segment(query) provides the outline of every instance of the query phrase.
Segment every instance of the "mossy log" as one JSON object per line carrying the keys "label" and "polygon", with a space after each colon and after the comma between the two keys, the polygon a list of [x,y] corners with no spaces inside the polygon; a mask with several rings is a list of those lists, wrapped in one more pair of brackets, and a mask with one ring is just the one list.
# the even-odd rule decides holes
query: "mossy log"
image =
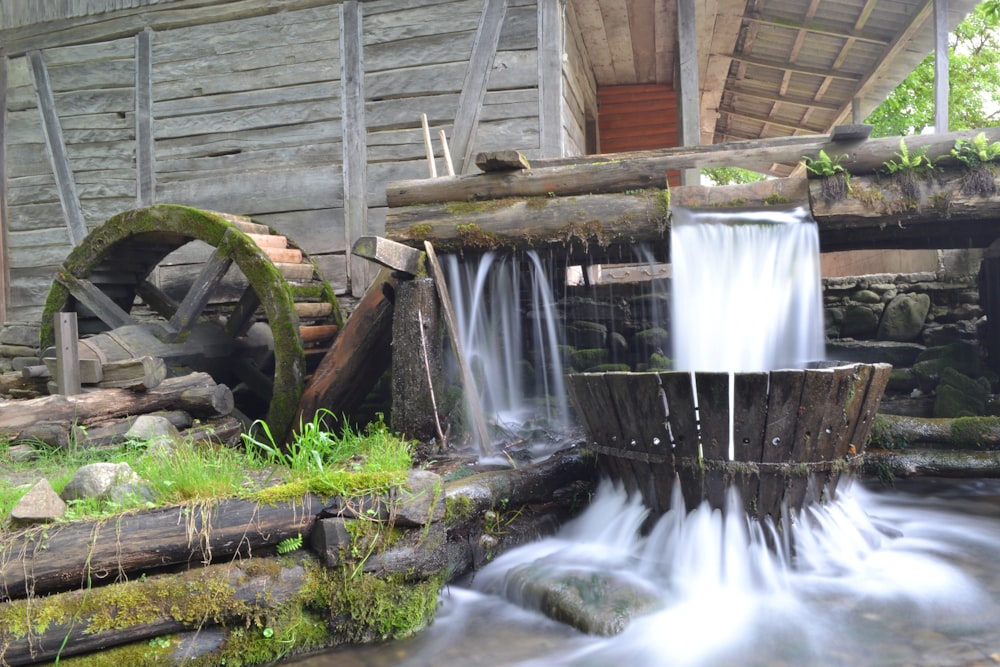
{"label": "mossy log", "polygon": [[208,373],[197,372],[178,377],[165,379],[159,386],[144,392],[134,392],[124,389],[101,389],[73,396],[53,395],[35,399],[0,401],[0,434],[17,437],[21,431],[39,421],[70,421],[80,425],[166,409],[181,409],[198,416],[213,416],[229,414],[233,408],[233,395],[227,386],[217,384]]}
{"label": "mossy log", "polygon": [[251,624],[254,618],[264,619],[269,611],[300,596],[309,583],[309,567],[315,565],[311,556],[303,552],[298,558],[281,561],[265,558],[231,562],[176,574],[155,576],[120,583],[97,590],[78,590],[44,598],[10,602],[0,609],[0,664],[12,666],[34,664],[91,652],[184,630],[234,621]]}
{"label": "mossy log", "polygon": [[[481,252],[498,249],[551,249],[573,262],[634,262],[634,243],[649,242],[665,261],[669,239],[669,208],[680,203],[717,208],[744,205],[764,199],[741,185],[712,187],[710,199],[702,186],[683,186],[667,190],[647,190],[561,197],[509,197],[485,201],[422,205],[389,210],[386,223],[387,238],[415,247],[429,239],[440,252]],[[878,175],[851,176],[849,192],[842,198],[828,202],[824,197],[822,180],[808,179],[809,196],[800,201],[809,206],[818,225],[821,249],[825,252],[850,249],[986,247],[996,239],[995,219],[1000,216],[1000,196],[963,193],[964,169],[956,167],[918,177],[901,188],[898,176]],[[776,192],[771,201],[798,201],[787,194]]]}
{"label": "mossy log", "polygon": [[867,474],[889,482],[894,477],[902,478],[924,476],[934,476],[954,478],[1000,478],[1000,451],[943,450],[939,449],[920,449],[890,450],[870,448],[865,455],[863,471]]}
{"label": "mossy log", "polygon": [[235,556],[247,556],[290,537],[309,534],[322,501],[311,495],[297,501],[267,505],[236,499],[161,508],[123,515],[99,522],[81,522],[30,528],[19,532],[0,535],[0,598],[10,599],[59,591],[94,587],[127,579],[162,568],[227,560]]}
{"label": "mossy log", "polygon": [[639,241],[666,241],[669,236],[668,216],[669,200],[668,190],[650,189],[623,193],[566,197],[547,197],[507,198],[486,201],[419,206],[389,210],[386,223],[386,238],[415,247],[423,247],[424,240],[432,242],[437,253],[482,252],[497,249],[553,249],[578,261],[586,260],[588,251],[593,248],[605,249],[620,261],[634,261],[632,244]]}
{"label": "mossy log", "polygon": [[892,449],[903,447],[925,447],[939,449],[979,450],[1000,450],[1000,417],[990,417],[930,418],[900,415],[880,414],[876,418],[872,431],[872,445]]}

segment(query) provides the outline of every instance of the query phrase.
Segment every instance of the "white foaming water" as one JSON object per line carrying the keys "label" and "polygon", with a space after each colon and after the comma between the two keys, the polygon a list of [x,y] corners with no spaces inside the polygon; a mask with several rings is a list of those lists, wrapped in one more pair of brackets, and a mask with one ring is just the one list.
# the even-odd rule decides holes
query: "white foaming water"
{"label": "white foaming water", "polygon": [[787,210],[708,210],[672,209],[671,247],[672,281],[672,336],[674,367],[679,370],[746,372],[800,367],[824,357],[823,319],[817,226],[804,207]]}
{"label": "white foaming water", "polygon": [[[540,606],[521,591],[519,573],[534,567],[556,581],[560,571],[577,573],[584,565],[600,575],[628,581],[638,590],[657,593],[659,608],[632,620],[621,634],[610,638],[582,638],[554,653],[516,664],[534,667],[561,665],[705,666],[754,665],[881,665],[900,664],[871,654],[853,634],[899,622],[918,628],[929,622],[960,625],[966,633],[997,622],[997,607],[980,585],[945,558],[965,542],[995,553],[1000,552],[996,531],[982,524],[978,533],[973,518],[959,526],[936,517],[882,505],[879,498],[856,487],[837,502],[810,507],[791,527],[795,555],[768,550],[763,534],[771,527],[747,519],[735,497],[723,513],[704,504],[687,514],[677,493],[674,508],[659,519],[647,537],[639,532],[648,511],[618,488],[605,482],[586,511],[556,536],[506,553],[477,574],[473,587],[482,593],[504,597],[524,607]],[[888,515],[873,521],[862,507],[877,515]]]}
{"label": "white foaming water", "polygon": [[559,347],[561,340],[555,317],[555,303],[544,265],[537,253],[530,251],[523,257],[487,253],[477,260],[463,261],[453,255],[443,257],[463,351],[473,370],[485,416],[503,427],[516,428],[537,416],[553,426],[563,428],[569,421],[568,399]]}

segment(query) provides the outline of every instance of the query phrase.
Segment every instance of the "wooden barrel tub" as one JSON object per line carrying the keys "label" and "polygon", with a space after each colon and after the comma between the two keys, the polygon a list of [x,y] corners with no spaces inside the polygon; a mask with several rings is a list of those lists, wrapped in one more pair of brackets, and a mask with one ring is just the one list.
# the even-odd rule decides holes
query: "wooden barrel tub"
{"label": "wooden barrel tub", "polygon": [[808,504],[833,498],[841,476],[859,466],[875,414],[892,370],[889,364],[847,364],[827,367],[740,373],[682,371],[582,373],[568,375],[568,390],[588,434],[588,447],[597,454],[600,472],[642,497],[655,518],[668,511],[675,478],[680,482],[686,507],[692,508],[706,500],[713,508],[724,508],[728,487],[736,486],[748,515],[761,520],[768,516],[777,525],[788,510],[797,511]]}

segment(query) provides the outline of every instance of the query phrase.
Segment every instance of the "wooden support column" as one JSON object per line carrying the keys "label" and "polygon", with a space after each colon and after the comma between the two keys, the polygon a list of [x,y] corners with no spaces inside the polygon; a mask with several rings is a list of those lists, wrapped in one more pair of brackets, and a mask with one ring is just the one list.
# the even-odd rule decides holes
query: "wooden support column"
{"label": "wooden support column", "polygon": [[[364,77],[365,67],[364,62],[362,28],[363,19],[361,6],[357,0],[348,0],[341,5],[340,22],[341,91],[343,127],[343,178],[346,243],[348,248],[353,246],[354,241],[368,232],[367,180],[367,141],[365,115]],[[348,281],[353,296],[363,296],[370,281],[369,262],[348,255],[347,262]]]}
{"label": "wooden support column", "polygon": [[936,133],[949,132],[949,94],[948,11],[948,0],[934,0],[935,59],[934,94],[935,106],[934,120]]}
{"label": "wooden support column", "polygon": [[155,202],[155,184],[152,96],[152,30],[148,28],[136,35],[135,96],[135,143],[136,165],[136,200],[138,208],[152,206]]}
{"label": "wooden support column", "polygon": [[81,393],[80,356],[79,358],[78,339],[77,314],[73,312],[59,312],[54,315],[54,324],[56,355],[56,385],[58,393],[64,395],[75,395]]}
{"label": "wooden support column", "polygon": [[[699,110],[700,103],[699,68],[695,0],[677,0],[677,33],[679,56],[679,108],[680,114],[679,125],[681,145],[687,147],[701,145]],[[700,181],[700,171],[696,169],[683,169],[681,173],[681,185],[698,185]]]}
{"label": "wooden support column", "polygon": [[441,327],[440,306],[433,279],[420,278],[414,280],[400,281],[397,287],[392,326],[392,429],[409,437],[425,442],[438,440],[443,396],[443,364],[442,360],[443,332]]}
{"label": "wooden support column", "polygon": [[87,233],[87,228],[76,190],[74,177],[68,158],[46,66],[41,51],[34,50],[27,53],[35,89],[48,156],[54,176],[70,240],[73,246],[80,245]]}
{"label": "wooden support column", "polygon": [[493,66],[500,34],[506,12],[507,0],[485,0],[460,95],[452,135],[451,145],[455,156],[459,161],[457,173],[468,173],[473,163],[472,156],[480,113],[487,88],[488,78]]}
{"label": "wooden support column", "polygon": [[0,59],[0,322],[6,321],[7,311],[10,296],[9,281],[9,266],[7,256],[8,241],[7,188],[6,149],[7,127],[7,98],[6,100],[8,58],[3,55]]}
{"label": "wooden support column", "polygon": [[564,29],[563,1],[559,0],[539,0],[537,5],[538,19],[537,27],[540,149],[543,157],[560,157],[564,155],[564,142],[562,124],[562,103],[563,91],[562,76]]}

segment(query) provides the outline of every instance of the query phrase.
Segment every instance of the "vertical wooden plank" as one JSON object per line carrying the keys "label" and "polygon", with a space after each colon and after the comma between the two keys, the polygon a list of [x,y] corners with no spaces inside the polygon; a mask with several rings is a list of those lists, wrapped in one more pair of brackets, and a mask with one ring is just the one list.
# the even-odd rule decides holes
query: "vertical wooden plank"
{"label": "vertical wooden plank", "polygon": [[540,151],[543,157],[562,157],[564,153],[564,140],[562,126],[563,83],[562,76],[562,62],[564,27],[563,1],[559,0],[538,0],[537,10],[539,110]]}
{"label": "vertical wooden plank", "polygon": [[[363,20],[361,6],[357,0],[346,0],[340,7],[340,40],[342,121],[343,133],[343,180],[346,247],[352,247],[356,239],[367,234],[368,228],[367,183],[367,135],[364,102],[364,87]],[[367,287],[365,260],[350,255],[347,264],[348,281],[353,295],[362,296]]]}
{"label": "vertical wooden plank", "polygon": [[[805,371],[805,380],[800,401],[794,437],[789,453],[788,462],[792,463],[794,468],[787,485],[786,496],[789,508],[793,512],[799,512],[805,503],[813,474],[797,464],[816,461],[821,438],[824,428],[824,418],[830,401],[835,393],[835,382],[837,378],[832,369],[812,369]],[[818,493],[820,489],[813,487],[814,491]]]}
{"label": "vertical wooden plank", "polygon": [[872,364],[872,373],[865,393],[865,397],[852,431],[850,440],[850,444],[854,445],[857,452],[862,452],[866,446],[871,429],[873,419],[880,403],[891,373],[892,365],[883,363]]}
{"label": "vertical wooden plank", "polygon": [[597,463],[599,472],[615,482],[622,484],[629,494],[637,493],[631,466],[623,459],[612,452],[620,447],[622,428],[615,408],[610,399],[609,389],[602,373],[574,373],[567,376],[567,387],[590,441],[587,445],[598,453]]}
{"label": "vertical wooden plank", "polygon": [[[734,377],[733,404],[733,436],[734,444],[733,461],[757,465],[763,457],[764,435],[767,413],[768,374],[761,372],[753,373],[736,373]],[[759,474],[744,473],[735,481],[739,488],[747,514],[756,517],[757,500],[759,489]]]}
{"label": "vertical wooden plank", "polygon": [[152,99],[152,30],[147,28],[136,35],[135,100],[136,203],[139,208],[151,206],[155,203],[155,180]]}
{"label": "vertical wooden plank", "polygon": [[729,460],[730,438],[730,372],[699,372],[695,374],[702,455],[704,461],[702,497],[714,508],[722,509],[725,504],[727,481],[723,463]]}
{"label": "vertical wooden plank", "polygon": [[10,299],[9,266],[7,255],[8,242],[7,181],[6,143],[7,135],[7,78],[8,56],[0,56],[0,322],[6,321],[8,304]]}
{"label": "vertical wooden plank", "polygon": [[757,515],[761,518],[769,515],[777,525],[781,517],[781,509],[784,496],[786,479],[784,475],[775,472],[769,468],[769,464],[788,463],[788,453],[794,440],[796,423],[798,418],[801,396],[805,378],[803,370],[792,369],[774,371],[770,373],[767,414],[761,460],[762,467],[759,486]]}
{"label": "vertical wooden plank", "polygon": [[47,71],[41,52],[35,50],[27,53],[40,112],[48,157],[53,171],[62,208],[71,243],[75,246],[80,244],[88,232],[77,194],[73,172],[69,163]]}
{"label": "vertical wooden plank", "polygon": [[673,467],[656,466],[657,474],[653,474],[653,464],[663,458],[671,459],[666,424],[667,418],[658,376],[654,373],[607,373],[605,377],[611,401],[622,426],[620,449],[636,458],[626,458],[635,480],[635,486],[641,494],[646,505],[658,516],[669,509],[670,490],[673,483]]}
{"label": "vertical wooden plank", "polygon": [[[700,103],[699,66],[695,0],[678,0],[677,7],[678,52],[679,56],[678,64],[679,72],[678,76],[680,123],[680,132],[681,146],[696,146],[701,144],[700,129]],[[696,169],[686,169],[681,171],[681,185],[698,185],[700,181],[700,171]]]}
{"label": "vertical wooden plank", "polygon": [[691,373],[686,371],[672,371],[659,374],[667,404],[668,422],[672,439],[671,444],[686,506],[689,511],[701,502],[701,480],[698,463],[699,450],[698,424],[695,412],[695,400]]}
{"label": "vertical wooden plank", "polygon": [[454,155],[459,160],[458,173],[467,174],[474,163],[472,156],[475,143],[473,139],[477,131],[480,113],[487,88],[488,77],[492,69],[500,34],[507,8],[507,0],[484,0],[484,4],[475,36],[458,103],[451,143]]}
{"label": "vertical wooden plank", "polygon": [[75,312],[58,312],[53,315],[57,363],[56,384],[58,393],[65,395],[75,395],[81,392],[80,362],[78,344],[77,316]]}
{"label": "vertical wooden plank", "polygon": [[[842,462],[849,454],[849,440],[850,434],[863,402],[865,392],[871,372],[871,366],[860,364],[853,364],[834,368],[834,372],[839,376],[836,396],[831,402],[826,415],[819,445],[819,454],[823,461]],[[832,468],[824,480],[821,500],[833,500],[836,496],[836,491],[841,473],[837,468]]]}

